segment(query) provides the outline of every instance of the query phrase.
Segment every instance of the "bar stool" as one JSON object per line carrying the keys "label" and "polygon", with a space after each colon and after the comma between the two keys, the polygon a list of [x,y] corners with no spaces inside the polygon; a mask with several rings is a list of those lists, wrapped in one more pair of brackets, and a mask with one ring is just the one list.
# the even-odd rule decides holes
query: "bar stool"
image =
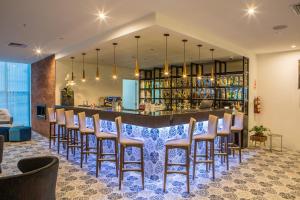
{"label": "bar stool", "polygon": [[[52,139],[55,146],[55,141],[57,137],[56,134],[56,130],[55,132],[56,125],[55,127],[56,122],[55,109],[53,108],[47,108],[48,113],[49,129],[49,148],[51,148]],[[53,131],[53,135],[52,133]]]}
{"label": "bar stool", "polygon": [[[101,162],[105,161],[114,162],[115,162],[116,168],[116,174],[118,177],[118,144],[117,135],[115,134],[103,132],[101,132],[100,127],[100,121],[99,114],[95,114],[94,116],[93,114],[94,133],[96,135],[97,141],[97,147],[96,166],[96,177],[98,177],[98,175],[99,167],[101,171]],[[110,141],[109,140],[114,142],[115,148],[115,149],[114,153],[104,153],[103,148],[103,144],[102,142],[106,140]],[[107,156],[112,156],[115,158],[104,158]]]}
{"label": "bar stool", "polygon": [[[194,142],[193,171],[193,180],[195,176],[196,164],[201,163],[206,163],[206,168],[207,170],[208,168],[207,164],[211,164],[212,166],[212,175],[214,180],[215,178],[215,167],[214,148],[214,141],[217,135],[218,117],[213,115],[209,115],[208,125],[208,129],[206,134],[198,134],[193,137]],[[197,153],[197,146],[199,142],[205,142],[206,144],[206,151],[205,155],[198,154]],[[205,160],[197,160],[197,157],[203,157],[205,156]],[[208,156],[208,143],[211,145],[209,145],[210,149],[210,153]]]}
{"label": "bar stool", "polygon": [[224,161],[226,157],[227,170],[229,170],[229,162],[228,158],[229,146],[229,136],[231,132],[232,119],[232,115],[228,113],[224,113],[223,121],[223,125],[222,130],[218,131],[217,132],[217,137],[220,137],[218,153],[215,153],[215,155],[220,155],[221,157],[221,163],[223,163],[223,155],[224,157]]}
{"label": "bar stool", "polygon": [[[89,150],[94,149],[89,147],[89,137],[90,135],[94,135],[94,130],[90,128],[87,128],[86,123],[86,116],[85,112],[82,112],[78,113],[80,136],[80,150],[81,148],[80,155],[81,153],[80,160],[80,166],[82,169],[83,159],[83,155],[85,155],[85,160],[87,163],[87,156],[90,154],[95,154],[97,153]],[[84,135],[85,137],[85,143],[84,140]]]}
{"label": "bar stool", "polygon": [[[134,171],[141,172],[142,178],[142,187],[144,190],[144,153],[143,155],[144,142],[141,140],[129,138],[122,135],[122,120],[120,116],[115,118],[115,120],[117,131],[117,138],[120,145],[120,160],[119,179],[119,190],[121,189],[121,185],[124,175],[123,173],[129,171]],[[140,154],[141,156],[140,161],[125,161],[125,151],[127,147],[135,147],[140,148],[141,153]],[[126,168],[127,163],[128,164],[136,164],[140,165],[140,168]]]}
{"label": "bar stool", "polygon": [[[229,149],[233,150],[233,155],[235,154],[235,150],[238,150],[239,152],[239,163],[241,163],[242,157],[241,152],[242,144],[242,140],[244,119],[244,113],[240,112],[237,112],[235,115],[234,126],[231,127],[231,132],[233,136],[233,142],[229,144]],[[238,144],[235,144],[235,133],[239,134],[238,135]]]}
{"label": "bar stool", "polygon": [[[164,181],[163,190],[165,193],[166,189],[166,183],[167,175],[170,174],[174,174],[174,173],[186,175],[187,186],[187,190],[188,194],[190,190],[189,179],[190,158],[192,139],[195,127],[196,121],[194,118],[190,118],[189,126],[188,131],[188,137],[183,139],[175,139],[167,141],[165,145],[166,150],[165,157],[164,176]],[[184,163],[168,163],[168,151],[171,149],[181,149],[185,150],[186,154],[186,162]],[[186,170],[184,171],[168,171],[168,166],[182,166],[186,168]]]}
{"label": "bar stool", "polygon": [[60,109],[56,109],[56,123],[58,127],[57,142],[58,140],[57,150],[59,154],[60,150],[60,143],[63,143],[63,147],[65,148],[65,144],[67,143],[66,134],[66,129],[65,116],[64,111],[66,111],[62,108]]}
{"label": "bar stool", "polygon": [[75,154],[75,147],[79,148],[80,147],[78,144],[78,136],[79,126],[74,124],[74,111],[72,110],[67,110],[69,111],[65,111],[66,126],[67,138],[66,136],[67,142],[67,161],[69,157],[69,151],[70,147],[72,147],[73,155]]}

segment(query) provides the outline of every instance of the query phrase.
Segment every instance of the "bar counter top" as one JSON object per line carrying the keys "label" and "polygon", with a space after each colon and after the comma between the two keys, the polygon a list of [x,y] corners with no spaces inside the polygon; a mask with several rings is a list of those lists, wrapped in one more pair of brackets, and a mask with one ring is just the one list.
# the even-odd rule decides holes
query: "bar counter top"
{"label": "bar counter top", "polygon": [[119,110],[115,110],[110,107],[95,107],[95,108],[83,106],[63,106],[57,105],[56,108],[63,108],[67,110],[74,110],[75,115],[80,112],[85,112],[87,117],[90,117],[95,114],[98,113],[101,119],[105,120],[114,121],[115,117],[121,116],[124,123],[134,125],[151,128],[159,128],[173,126],[181,124],[188,124],[190,117],[194,118],[198,121],[204,121],[208,120],[208,116],[211,114],[218,116],[219,118],[223,118],[223,115],[226,110],[224,109],[200,109],[169,111],[164,111],[148,112],[136,110],[124,110],[126,109]]}

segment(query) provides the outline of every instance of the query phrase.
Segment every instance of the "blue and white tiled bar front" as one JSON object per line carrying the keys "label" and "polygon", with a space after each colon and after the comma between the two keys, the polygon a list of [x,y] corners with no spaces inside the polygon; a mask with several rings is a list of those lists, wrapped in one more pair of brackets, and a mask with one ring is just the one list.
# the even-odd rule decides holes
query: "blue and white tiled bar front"
{"label": "blue and white tiled bar front", "polygon": [[[187,136],[188,124],[159,128],[149,128],[133,125],[127,124],[123,124],[123,134],[129,137],[140,139],[144,141],[144,156],[145,176],[153,180],[157,180],[163,177],[164,164],[165,152],[165,142],[171,139],[186,138]],[[185,163],[185,152],[179,149],[169,150],[169,155],[170,161],[178,163],[179,162]],[[140,151],[136,148],[127,147],[126,152],[125,159],[133,161],[140,158]],[[107,132],[116,132],[116,127],[114,122],[105,120],[101,120],[100,124],[102,131]],[[205,134],[207,130],[208,121],[200,121],[202,122],[197,122],[194,134]],[[104,152],[114,152],[114,146],[113,142],[105,141],[104,144]],[[93,127],[93,123],[91,118],[87,118],[86,122],[88,127]],[[204,144],[200,144],[202,145],[198,145],[198,151],[204,153]],[[95,137],[90,138],[91,145],[95,145]],[[218,128],[221,129],[222,119],[219,119],[219,124]],[[183,169],[183,167],[174,167],[174,169],[179,170]],[[216,139],[215,144],[219,143]],[[77,121],[77,117],[75,117],[75,121]]]}

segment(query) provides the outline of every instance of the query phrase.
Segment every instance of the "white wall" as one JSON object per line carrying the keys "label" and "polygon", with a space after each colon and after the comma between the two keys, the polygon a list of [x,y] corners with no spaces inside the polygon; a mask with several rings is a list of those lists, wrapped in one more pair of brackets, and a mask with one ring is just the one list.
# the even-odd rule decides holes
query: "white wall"
{"label": "white wall", "polygon": [[[92,64],[85,64],[86,82],[81,82],[82,72],[82,63],[74,63],[74,73],[75,77],[76,85],[72,86],[75,94],[75,105],[82,104],[87,99],[89,104],[94,103],[98,104],[98,98],[106,96],[122,96],[122,79],[134,79],[134,69],[131,69],[123,67],[118,67],[117,74],[118,72],[118,79],[113,81],[112,76],[112,66],[105,66],[101,65],[99,68],[100,74],[100,81],[95,81],[96,65]],[[60,90],[64,87],[66,83],[65,78],[67,74],[71,75],[71,62],[56,61],[56,104],[59,105],[60,103]]]}
{"label": "white wall", "polygon": [[267,54],[257,55],[258,66],[257,71],[258,69],[258,94],[262,99],[262,113],[258,114],[259,122],[260,123],[270,128],[276,133],[283,134],[283,138],[284,146],[294,149],[300,150],[300,144],[299,146],[300,138],[300,90],[298,90],[298,60],[300,60],[300,51],[295,51],[289,52]]}

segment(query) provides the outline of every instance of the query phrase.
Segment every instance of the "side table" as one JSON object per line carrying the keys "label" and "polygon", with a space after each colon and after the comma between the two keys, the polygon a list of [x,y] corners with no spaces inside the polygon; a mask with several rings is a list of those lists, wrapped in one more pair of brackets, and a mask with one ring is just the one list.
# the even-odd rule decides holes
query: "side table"
{"label": "side table", "polygon": [[280,150],[282,153],[282,137],[284,137],[280,134],[270,133],[268,135],[270,138],[270,150],[272,153],[272,150],[276,150],[277,149],[273,149],[273,137],[279,137],[280,139]]}

